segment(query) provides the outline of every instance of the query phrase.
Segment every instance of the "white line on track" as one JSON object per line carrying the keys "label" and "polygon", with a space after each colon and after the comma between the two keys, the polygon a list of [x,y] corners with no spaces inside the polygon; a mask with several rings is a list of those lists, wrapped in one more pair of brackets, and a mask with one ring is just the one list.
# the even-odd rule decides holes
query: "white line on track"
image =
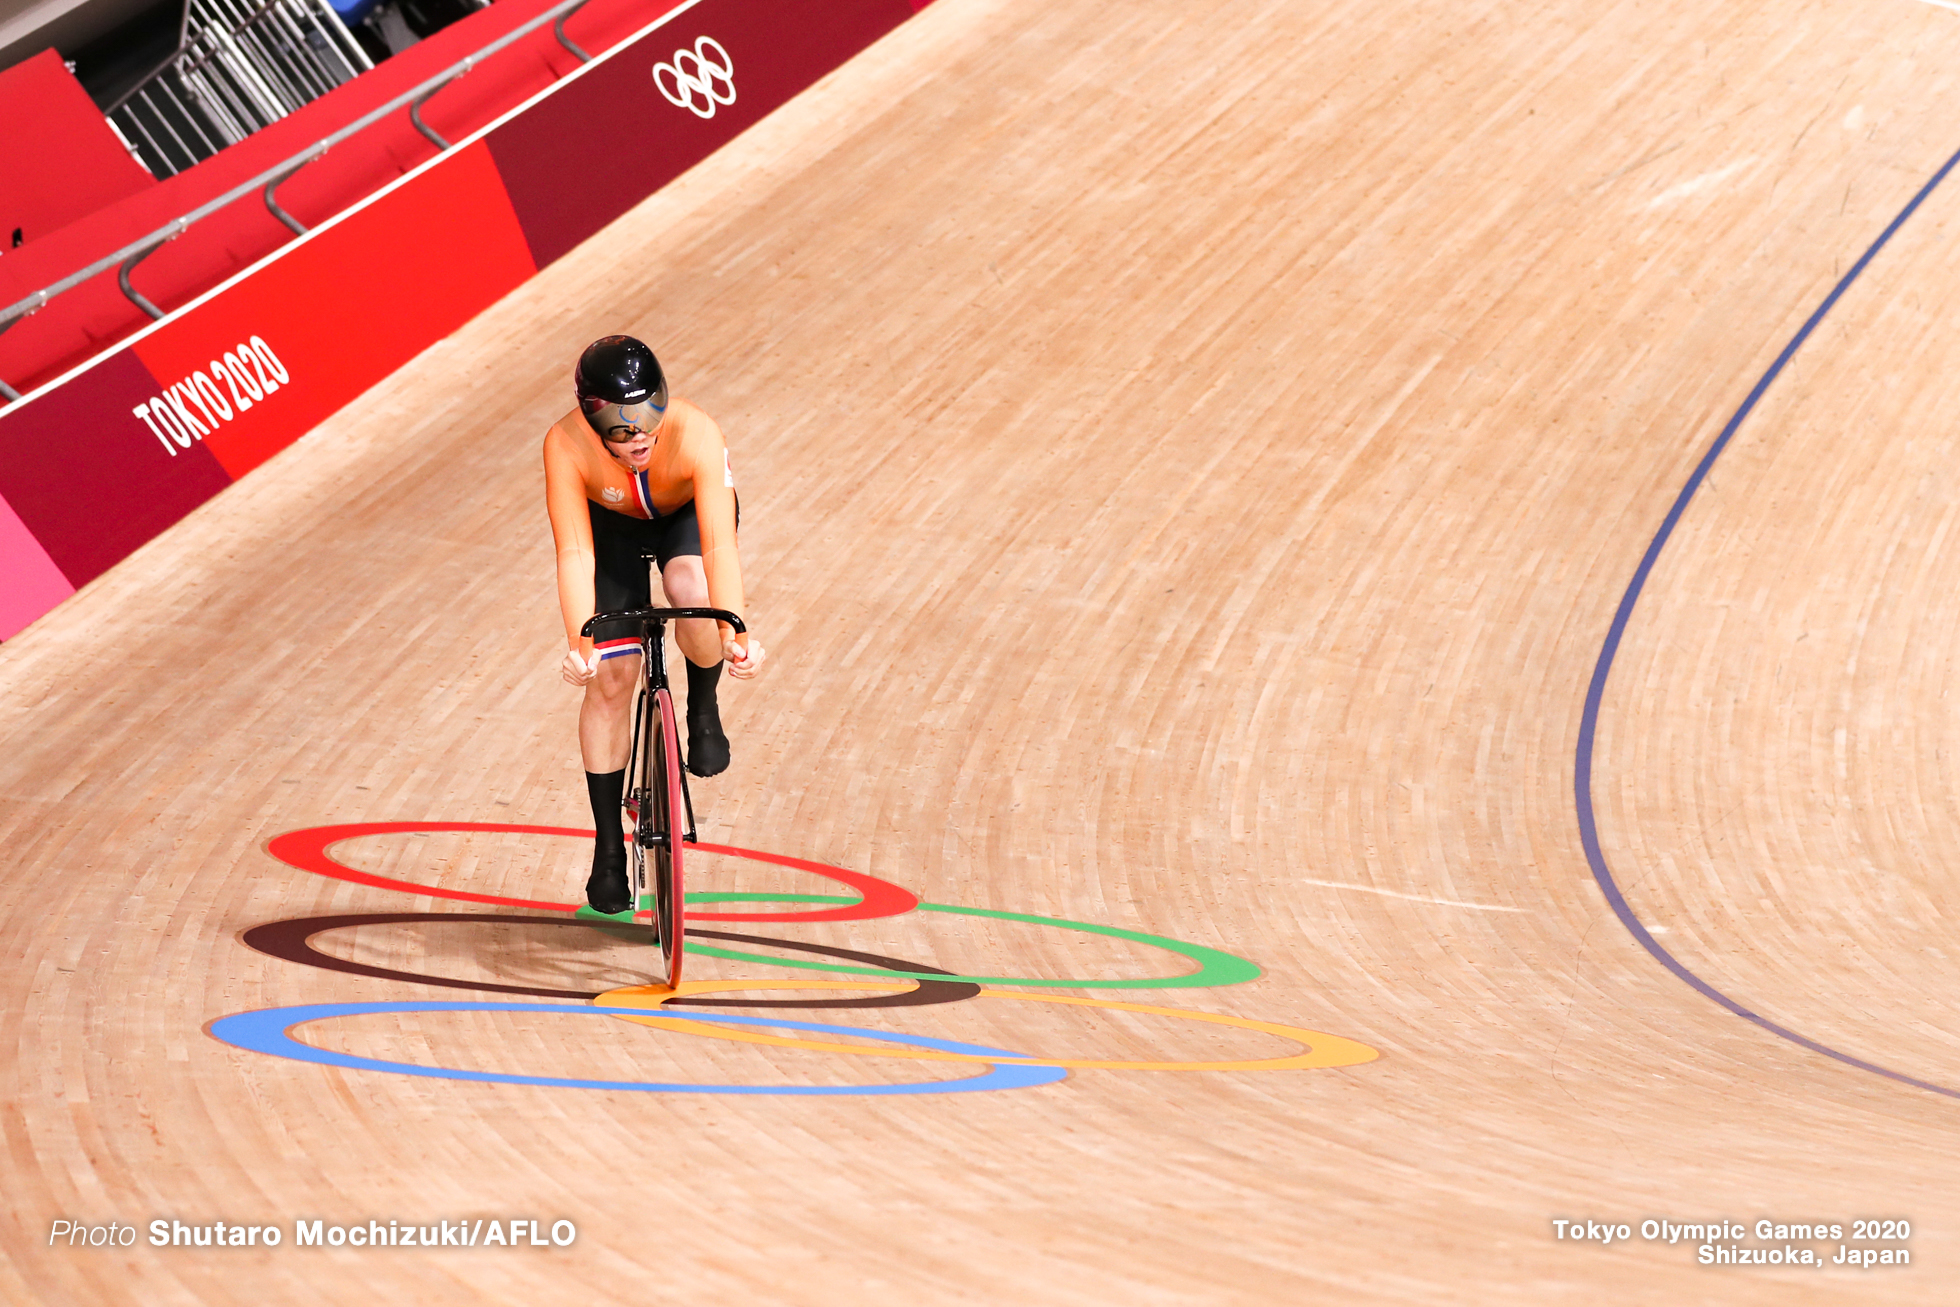
{"label": "white line on track", "polygon": [[1313,879],[1302,879],[1295,882],[1325,888],[1365,892],[1393,898],[1426,903],[1442,906],[1484,911],[1520,913],[1527,909],[1505,906],[1489,905],[1442,899],[1358,884],[1335,882]]}

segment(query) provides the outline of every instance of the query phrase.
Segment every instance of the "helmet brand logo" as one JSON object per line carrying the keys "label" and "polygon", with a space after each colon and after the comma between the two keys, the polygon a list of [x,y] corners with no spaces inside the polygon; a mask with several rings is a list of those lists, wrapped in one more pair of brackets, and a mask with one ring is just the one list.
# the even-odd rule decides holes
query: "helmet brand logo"
{"label": "helmet brand logo", "polygon": [[705,35],[698,38],[692,49],[678,49],[670,62],[655,63],[651,74],[661,94],[675,106],[686,109],[703,119],[713,118],[718,106],[731,105],[736,101],[736,91],[732,79],[732,60],[720,43]]}

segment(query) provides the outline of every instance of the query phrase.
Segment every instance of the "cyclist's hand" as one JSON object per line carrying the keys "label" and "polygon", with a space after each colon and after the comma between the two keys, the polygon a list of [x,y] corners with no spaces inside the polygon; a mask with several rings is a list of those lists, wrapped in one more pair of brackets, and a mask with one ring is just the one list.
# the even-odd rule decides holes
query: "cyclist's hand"
{"label": "cyclist's hand", "polygon": [[598,651],[594,650],[589,661],[577,650],[567,650],[560,668],[562,678],[568,684],[581,687],[589,684],[596,674],[600,659]]}
{"label": "cyclist's hand", "polygon": [[723,654],[729,674],[739,679],[750,679],[757,675],[766,657],[765,651],[759,641],[752,634],[747,637],[746,647],[732,637],[724,637]]}

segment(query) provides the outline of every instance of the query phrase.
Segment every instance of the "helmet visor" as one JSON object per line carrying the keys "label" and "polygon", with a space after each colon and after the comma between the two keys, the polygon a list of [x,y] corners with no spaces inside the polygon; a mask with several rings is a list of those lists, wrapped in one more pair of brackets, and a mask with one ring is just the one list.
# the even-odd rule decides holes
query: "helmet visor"
{"label": "helmet visor", "polygon": [[610,444],[626,444],[645,436],[654,436],[664,416],[666,406],[649,401],[630,405],[603,404],[586,413],[587,421],[602,440]]}

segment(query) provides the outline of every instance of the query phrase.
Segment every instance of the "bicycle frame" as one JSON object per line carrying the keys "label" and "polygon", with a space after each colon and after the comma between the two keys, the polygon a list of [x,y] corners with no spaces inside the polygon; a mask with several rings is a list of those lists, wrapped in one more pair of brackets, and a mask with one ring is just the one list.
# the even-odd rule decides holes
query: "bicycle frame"
{"label": "bicycle frame", "polygon": [[699,618],[726,622],[739,634],[747,629],[735,613],[711,608],[648,608],[596,614],[581,626],[581,636],[590,639],[602,628],[637,630],[642,658],[641,683],[632,720],[624,804],[633,824],[629,887],[632,915],[637,916],[648,887],[647,863],[653,863],[651,918],[652,938],[661,948],[667,985],[679,985],[684,931],[682,845],[697,843],[694,816],[664,657],[665,630],[667,621]]}

